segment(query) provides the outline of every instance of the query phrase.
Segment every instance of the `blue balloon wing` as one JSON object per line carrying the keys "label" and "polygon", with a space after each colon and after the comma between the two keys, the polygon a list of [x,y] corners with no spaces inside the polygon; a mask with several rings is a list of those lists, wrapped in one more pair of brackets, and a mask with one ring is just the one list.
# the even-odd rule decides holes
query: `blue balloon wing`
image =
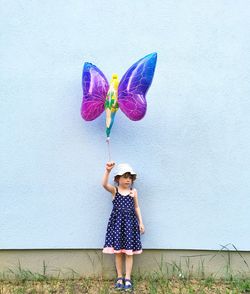
{"label": "blue balloon wing", "polygon": [[88,121],[93,120],[99,116],[104,110],[105,101],[109,86],[109,84],[105,76],[99,68],[89,62],[84,63],[82,78],[83,98],[81,109],[81,114],[83,118]]}
{"label": "blue balloon wing", "polygon": [[157,53],[151,53],[138,61],[132,65],[124,75],[121,80],[119,84],[118,91],[118,102],[119,106],[128,118],[135,121],[143,118],[146,112],[147,106],[146,98],[146,94],[152,82],[154,74],[157,58]]}

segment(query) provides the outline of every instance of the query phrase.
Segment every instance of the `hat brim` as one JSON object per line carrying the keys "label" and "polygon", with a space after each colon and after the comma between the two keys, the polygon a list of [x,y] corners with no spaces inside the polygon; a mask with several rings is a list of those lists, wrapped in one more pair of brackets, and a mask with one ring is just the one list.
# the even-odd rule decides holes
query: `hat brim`
{"label": "hat brim", "polygon": [[119,172],[114,175],[114,181],[116,176],[121,176],[125,174],[126,173],[130,173],[132,175],[138,176],[137,175],[135,172],[128,171],[124,171],[126,172],[121,172],[123,173]]}

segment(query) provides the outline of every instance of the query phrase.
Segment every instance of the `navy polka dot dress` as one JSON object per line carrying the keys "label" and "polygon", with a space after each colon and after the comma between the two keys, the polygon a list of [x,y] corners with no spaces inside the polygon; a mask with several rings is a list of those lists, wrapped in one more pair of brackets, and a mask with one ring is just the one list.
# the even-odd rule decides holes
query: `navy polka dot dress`
{"label": "navy polka dot dress", "polygon": [[142,246],[140,238],[140,234],[139,225],[137,217],[135,213],[134,204],[134,199],[129,194],[125,196],[119,193],[116,186],[116,191],[115,198],[112,200],[113,204],[113,208],[108,222],[106,235],[105,239],[105,243],[103,249],[103,253],[111,253],[109,254],[118,253],[125,253],[128,255],[138,254],[142,253]]}

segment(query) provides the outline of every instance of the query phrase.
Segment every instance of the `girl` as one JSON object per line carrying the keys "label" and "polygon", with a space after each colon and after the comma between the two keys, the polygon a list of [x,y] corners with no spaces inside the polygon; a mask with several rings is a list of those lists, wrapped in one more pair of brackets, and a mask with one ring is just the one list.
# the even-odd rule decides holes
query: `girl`
{"label": "girl", "polygon": [[[136,174],[128,164],[119,164],[115,173],[114,180],[117,184],[117,186],[113,186],[108,183],[109,175],[115,164],[114,162],[107,162],[105,171],[102,182],[103,187],[112,194],[113,208],[108,222],[104,248],[103,249],[103,253],[115,254],[115,261],[117,273],[117,277],[115,285],[115,288],[119,290],[125,289],[125,291],[132,291],[131,273],[133,264],[133,254],[142,254],[142,247],[140,239],[140,233],[143,234],[145,230],[143,225],[142,218],[138,202],[138,197],[136,189],[132,189],[133,183],[136,178]],[[125,279],[123,279],[122,270],[122,253],[126,253],[126,272]]]}

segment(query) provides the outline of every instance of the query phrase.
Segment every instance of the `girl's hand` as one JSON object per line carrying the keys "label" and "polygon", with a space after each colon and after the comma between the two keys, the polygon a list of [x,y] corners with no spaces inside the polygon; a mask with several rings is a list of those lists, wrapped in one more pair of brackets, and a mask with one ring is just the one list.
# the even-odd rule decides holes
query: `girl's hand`
{"label": "girl's hand", "polygon": [[142,235],[145,231],[145,229],[143,223],[139,223],[139,228]]}
{"label": "girl's hand", "polygon": [[109,172],[112,170],[115,164],[115,162],[111,161],[109,162],[107,162],[106,165],[106,170]]}

